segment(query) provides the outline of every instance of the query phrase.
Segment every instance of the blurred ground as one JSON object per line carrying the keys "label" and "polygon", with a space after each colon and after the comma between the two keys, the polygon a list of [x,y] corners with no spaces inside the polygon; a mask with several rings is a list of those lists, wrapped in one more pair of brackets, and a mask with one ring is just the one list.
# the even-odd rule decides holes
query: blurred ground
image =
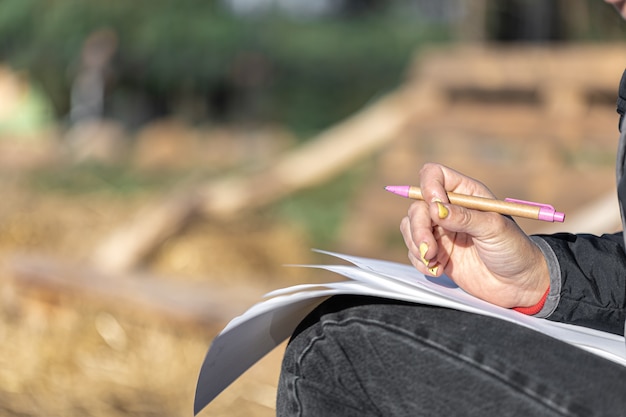
{"label": "blurred ground", "polygon": [[[44,289],[33,296],[15,283],[10,263],[18,253],[41,254],[68,265],[78,274],[97,244],[114,229],[130,220],[133,214],[165,192],[175,181],[136,187],[133,192],[74,192],[57,184],[80,184],[79,178],[63,178],[64,164],[74,164],[88,157],[124,155],[136,169],[163,171],[171,178],[185,178],[185,173],[209,169],[208,175],[227,171],[237,164],[254,164],[292,146],[288,134],[278,128],[267,131],[268,141],[248,131],[245,141],[232,139],[242,133],[220,128],[203,133],[171,121],[158,122],[138,133],[131,151],[114,125],[108,129],[101,147],[78,146],[96,134],[72,131],[73,135],[50,131],[36,142],[13,138],[0,139],[0,246],[2,302],[0,315],[0,412],[7,416],[191,416],[197,372],[210,342],[227,321],[204,324],[164,320],[162,316],[141,313],[127,306],[102,302]],[[405,262],[405,252],[397,227],[409,203],[383,192],[382,186],[415,181],[419,166],[428,160],[444,163],[482,180],[499,196],[546,202],[569,215],[614,190],[614,155],[617,144],[617,116],[610,101],[589,101],[580,114],[549,115],[538,103],[456,101],[404,128],[392,142],[359,164],[363,173],[352,187],[354,198],[348,203],[350,215],[342,222],[337,239],[324,248]],[[262,210],[232,220],[198,219],[159,248],[142,267],[149,274],[185,283],[211,282],[221,286],[248,287],[255,298],[268,290],[296,283],[322,279],[307,272],[283,267],[285,263],[315,262],[309,248],[315,243],[300,224],[273,216]],[[208,416],[274,416],[273,406],[282,348],[278,348],[239,379],[200,414]],[[546,223],[519,221],[528,232],[547,230]],[[82,176],[89,185],[91,171],[68,169],[69,174]],[[211,143],[212,153],[197,145]]]}
{"label": "blurred ground", "polygon": [[[192,413],[193,394],[199,367],[212,338],[227,323],[217,322],[210,326],[173,322],[122,307],[45,290],[32,295],[10,285],[10,274],[2,268],[2,306],[0,310],[0,406],[2,416],[122,416],[127,415],[160,416],[188,415]],[[180,237],[169,242],[148,266],[152,273],[191,283],[209,279],[226,286],[251,284],[258,298],[266,291],[304,279],[281,265],[286,262],[303,262],[309,260],[308,249],[297,230],[259,220],[255,225],[216,225],[200,222]],[[145,196],[136,199],[89,196],[73,197],[32,193],[7,178],[5,173],[2,183],[2,203],[0,207],[0,256],[5,268],[17,253],[42,254],[70,265],[88,257],[89,251],[98,240],[144,202]],[[267,370],[254,371],[233,390],[214,404],[209,415],[270,415],[278,360],[276,355],[273,364],[267,363]]]}

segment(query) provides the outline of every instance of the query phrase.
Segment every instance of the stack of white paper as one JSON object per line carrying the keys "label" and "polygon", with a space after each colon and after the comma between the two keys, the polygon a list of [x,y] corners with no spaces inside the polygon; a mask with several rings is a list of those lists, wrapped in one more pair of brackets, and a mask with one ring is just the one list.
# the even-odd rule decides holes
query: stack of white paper
{"label": "stack of white paper", "polygon": [[623,337],[583,327],[564,324],[536,318],[490,304],[466,293],[445,276],[436,278],[425,276],[409,265],[330,252],[319,251],[347,261],[353,265],[304,265],[308,267],[325,269],[342,275],[349,280],[339,282],[299,285],[274,291],[266,295],[265,300],[253,306],[242,315],[233,319],[213,341],[201,368],[196,389],[194,413],[198,413],[245,371],[290,336],[302,319],[326,298],[339,294],[370,295],[444,307],[495,317],[525,326],[579,347],[626,366],[626,349]]}

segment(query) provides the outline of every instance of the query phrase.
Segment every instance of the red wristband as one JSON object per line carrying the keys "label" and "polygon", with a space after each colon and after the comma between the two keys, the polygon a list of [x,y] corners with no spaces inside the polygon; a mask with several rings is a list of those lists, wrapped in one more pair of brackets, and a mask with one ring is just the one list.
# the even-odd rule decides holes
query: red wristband
{"label": "red wristband", "polygon": [[513,310],[522,313],[526,315],[534,315],[540,312],[545,304],[546,301],[550,290],[550,286],[548,288],[538,303],[532,306],[526,307],[514,307]]}

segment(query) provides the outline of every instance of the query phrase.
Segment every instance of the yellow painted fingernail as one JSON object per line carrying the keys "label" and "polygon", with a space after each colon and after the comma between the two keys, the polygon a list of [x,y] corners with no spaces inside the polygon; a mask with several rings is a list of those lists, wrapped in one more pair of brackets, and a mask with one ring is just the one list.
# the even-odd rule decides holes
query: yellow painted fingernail
{"label": "yellow painted fingernail", "polygon": [[427,243],[423,242],[419,245],[419,248],[421,259],[424,264],[424,265],[428,266],[429,261],[427,259],[426,261],[425,254],[426,254],[428,250],[428,246]]}
{"label": "yellow painted fingernail", "polygon": [[437,202],[438,210],[438,216],[440,219],[444,219],[445,218],[449,215],[449,211],[448,208],[441,203],[439,202]]}
{"label": "yellow painted fingernail", "polygon": [[429,272],[433,275],[437,275],[439,267],[439,265],[429,268],[428,269]]}

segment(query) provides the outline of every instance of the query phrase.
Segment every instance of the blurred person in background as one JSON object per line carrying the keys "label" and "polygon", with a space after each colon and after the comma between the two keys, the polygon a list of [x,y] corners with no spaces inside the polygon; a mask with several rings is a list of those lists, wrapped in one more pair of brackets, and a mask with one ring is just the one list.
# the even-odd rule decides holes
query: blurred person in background
{"label": "blurred person in background", "polygon": [[[509,416],[626,416],[626,367],[542,334],[498,319],[442,308],[362,296],[335,296],[320,305],[297,328],[286,350],[278,389],[277,412],[279,416]],[[582,234],[526,235],[511,218],[490,212],[480,212],[449,204],[447,192],[495,198],[485,185],[448,167],[431,163],[421,168],[419,185],[425,198],[412,204],[400,227],[413,265],[422,273],[433,276],[445,274],[468,293],[502,307],[513,308],[526,314],[623,335],[626,317],[626,245],[623,232],[598,236]],[[621,131],[617,162],[618,195],[623,219],[626,219],[626,124],[623,119],[626,106],[626,70],[620,84],[617,104]],[[626,0],[605,0],[611,4],[626,18]]]}

